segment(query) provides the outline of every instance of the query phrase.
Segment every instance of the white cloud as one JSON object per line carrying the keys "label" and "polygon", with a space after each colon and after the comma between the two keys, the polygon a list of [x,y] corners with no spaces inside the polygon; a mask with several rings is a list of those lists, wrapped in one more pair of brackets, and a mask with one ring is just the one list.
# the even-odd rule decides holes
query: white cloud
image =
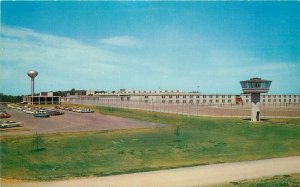
{"label": "white cloud", "polygon": [[[14,82],[20,84],[25,80],[27,84],[26,73],[28,69],[35,69],[40,72],[38,78],[41,84],[40,89],[45,90],[49,89],[49,85],[56,83],[57,87],[52,89],[59,89],[68,86],[79,88],[92,87],[96,87],[95,84],[99,85],[99,87],[103,86],[107,80],[117,77],[116,72],[120,72],[121,64],[128,62],[128,57],[124,57],[120,54],[112,53],[104,49],[86,44],[69,38],[39,33],[32,30],[21,28],[15,28],[4,26],[2,26],[0,38],[1,46],[0,57],[1,73],[0,80],[3,85],[9,86],[10,82]],[[42,81],[48,83],[42,85]],[[124,70],[126,67],[122,67]]]}
{"label": "white cloud", "polygon": [[106,38],[99,41],[104,44],[117,46],[126,47],[140,47],[142,46],[142,42],[138,40],[133,37],[127,36],[118,36],[114,37]]}

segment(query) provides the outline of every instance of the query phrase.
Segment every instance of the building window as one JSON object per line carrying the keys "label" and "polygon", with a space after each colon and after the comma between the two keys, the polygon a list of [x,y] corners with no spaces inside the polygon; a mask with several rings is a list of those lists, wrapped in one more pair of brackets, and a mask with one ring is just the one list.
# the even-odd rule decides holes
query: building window
{"label": "building window", "polygon": [[228,98],[231,98],[230,94],[229,96],[228,94]]}
{"label": "building window", "polygon": [[289,103],[291,103],[291,99],[289,99]]}
{"label": "building window", "polygon": [[294,99],[294,102],[296,102],[296,99]]}
{"label": "building window", "polygon": [[190,103],[193,103],[193,100],[190,100]]}
{"label": "building window", "polygon": [[268,99],[268,102],[271,102],[271,99]]}
{"label": "building window", "polygon": [[246,100],[247,104],[249,101],[247,98]]}
{"label": "building window", "polygon": [[186,103],[186,100],[183,100],[183,103]]}
{"label": "building window", "polygon": [[130,99],[130,97],[127,97],[128,102]]}
{"label": "building window", "polygon": [[162,100],[162,103],[165,103],[165,100]]}
{"label": "building window", "polygon": [[206,98],[205,94],[203,97],[204,98]]}
{"label": "building window", "polygon": [[172,98],[172,96],[169,96],[169,98]]}
{"label": "building window", "polygon": [[179,103],[179,100],[176,100],[176,103]]}
{"label": "building window", "polygon": [[279,99],[279,102],[281,102],[281,99]]}
{"label": "building window", "polygon": [[192,94],[191,96],[190,94],[190,98],[193,98]]}
{"label": "building window", "polygon": [[286,102],[286,99],[284,99],[284,102]]}
{"label": "building window", "polygon": [[206,103],[206,100],[203,100],[203,103]]}
{"label": "building window", "polygon": [[231,100],[228,100],[228,103],[231,103]]}
{"label": "building window", "polygon": [[172,100],[169,100],[169,103],[172,103]]}
{"label": "building window", "polygon": [[273,102],[276,102],[276,99],[273,99]]}
{"label": "building window", "polygon": [[164,94],[162,97],[163,98],[165,98]]}
{"label": "building window", "polygon": [[272,96],[268,95],[268,99],[269,98]]}
{"label": "building window", "polygon": [[209,98],[212,98],[212,95],[210,95]]}
{"label": "building window", "polygon": [[195,101],[198,103],[201,101],[197,100]]}
{"label": "building window", "polygon": [[196,97],[197,98],[199,98],[198,94]]}
{"label": "building window", "polygon": [[145,96],[145,98],[148,98],[148,96]]}
{"label": "building window", "polygon": [[186,98],[186,95],[184,95],[183,98]]}
{"label": "building window", "polygon": [[265,99],[263,99],[263,102],[265,102]]}
{"label": "building window", "polygon": [[209,103],[212,103],[212,100],[209,100]]}
{"label": "building window", "polygon": [[217,98],[220,96],[216,95],[216,99]]}
{"label": "building window", "polygon": [[176,96],[176,98],[179,98],[179,96]]}
{"label": "building window", "polygon": [[279,95],[279,98],[281,98],[281,95]]}
{"label": "building window", "polygon": [[220,100],[216,100],[216,103],[220,102],[218,101]]}
{"label": "building window", "polygon": [[222,94],[222,98],[225,98],[224,94],[223,96]]}
{"label": "building window", "polygon": [[222,100],[222,103],[225,103],[225,100]]}

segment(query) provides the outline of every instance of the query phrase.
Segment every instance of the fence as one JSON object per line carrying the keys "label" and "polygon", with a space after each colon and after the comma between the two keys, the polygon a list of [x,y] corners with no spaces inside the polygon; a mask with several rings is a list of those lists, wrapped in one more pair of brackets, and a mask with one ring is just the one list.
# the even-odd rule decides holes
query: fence
{"label": "fence", "polygon": [[[148,100],[147,102],[143,101],[123,100],[116,98],[85,97],[79,97],[73,98],[69,98],[69,104],[83,104],[99,106],[114,107],[120,108],[137,109],[149,111],[172,113],[187,115],[196,115],[194,116],[203,115],[215,115],[246,116],[250,116],[251,105],[239,104],[217,104],[209,103],[211,104],[193,103],[164,103]],[[300,103],[293,103],[291,104],[261,104],[261,112],[269,115],[290,116],[300,116]]]}

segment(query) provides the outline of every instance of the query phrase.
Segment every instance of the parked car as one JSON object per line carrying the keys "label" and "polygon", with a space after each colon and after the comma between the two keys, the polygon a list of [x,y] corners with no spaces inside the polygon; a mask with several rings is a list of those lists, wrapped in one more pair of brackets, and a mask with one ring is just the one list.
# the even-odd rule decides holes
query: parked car
{"label": "parked car", "polygon": [[3,118],[10,118],[11,117],[8,113],[3,111],[4,112],[0,112],[0,116],[1,120]]}
{"label": "parked car", "polygon": [[93,113],[94,111],[93,110],[86,108],[88,109],[84,109],[80,110],[80,113]]}
{"label": "parked car", "polygon": [[18,127],[24,123],[21,122],[9,121],[3,122],[5,121],[0,121],[0,128],[7,128]]}
{"label": "parked car", "polygon": [[57,110],[48,110],[48,114],[51,116],[61,115],[65,113]]}
{"label": "parked car", "polygon": [[37,113],[33,114],[34,117],[43,118],[48,118],[49,116],[49,114],[47,113]]}
{"label": "parked car", "polygon": [[32,114],[37,113],[35,111],[31,110],[26,110],[25,113],[28,114]]}
{"label": "parked car", "polygon": [[48,113],[47,110],[43,109],[41,109],[37,111],[37,113],[41,113],[46,114]]}
{"label": "parked car", "polygon": [[71,111],[80,113],[81,111],[81,109],[74,109]]}

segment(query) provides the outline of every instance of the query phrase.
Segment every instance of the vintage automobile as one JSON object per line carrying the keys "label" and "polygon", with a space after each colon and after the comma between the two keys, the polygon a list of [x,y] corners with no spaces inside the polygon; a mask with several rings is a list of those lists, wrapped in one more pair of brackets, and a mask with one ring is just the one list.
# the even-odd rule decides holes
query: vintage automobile
{"label": "vintage automobile", "polygon": [[82,109],[81,108],[80,113],[93,113],[94,111],[93,110],[86,108],[88,109]]}
{"label": "vintage automobile", "polygon": [[33,114],[34,117],[43,118],[48,118],[49,116],[49,114],[47,113],[37,113]]}
{"label": "vintage automobile", "polygon": [[3,111],[1,113],[0,111],[0,116],[1,120],[3,118],[10,118],[11,117],[7,112]]}
{"label": "vintage automobile", "polygon": [[18,127],[22,125],[23,123],[22,122],[8,121],[0,121],[0,128],[7,128]]}
{"label": "vintage automobile", "polygon": [[66,111],[72,111],[74,109],[67,107],[63,109]]}
{"label": "vintage automobile", "polygon": [[76,108],[78,109],[74,109],[71,111],[80,113],[82,110],[83,109],[80,109]]}
{"label": "vintage automobile", "polygon": [[47,113],[51,116],[62,115],[65,113],[58,110],[48,110]]}

